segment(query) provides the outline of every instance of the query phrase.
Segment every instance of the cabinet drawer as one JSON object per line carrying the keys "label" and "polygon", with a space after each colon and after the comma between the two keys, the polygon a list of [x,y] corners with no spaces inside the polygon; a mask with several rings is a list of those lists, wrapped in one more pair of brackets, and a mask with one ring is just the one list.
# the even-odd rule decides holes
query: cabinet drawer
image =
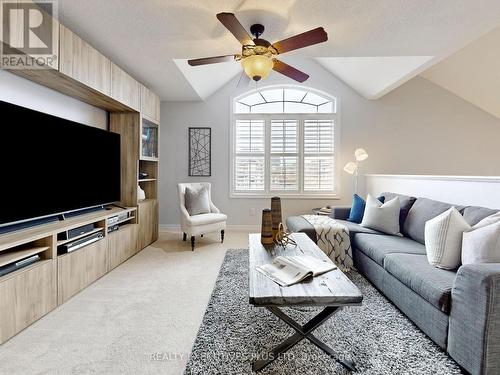
{"label": "cabinet drawer", "polygon": [[148,117],[152,120],[159,122],[160,118],[160,100],[158,96],[145,86],[141,84],[141,113]]}
{"label": "cabinet drawer", "polygon": [[11,277],[7,277],[1,278],[5,281],[0,282],[0,343],[4,342],[37,320],[56,307],[56,288],[54,266],[56,261],[50,260],[45,260],[27,268],[26,270]]}
{"label": "cabinet drawer", "polygon": [[58,273],[58,303],[61,304],[93,282],[105,274],[108,269],[108,240],[105,238],[95,243],[87,246],[74,252],[58,257],[57,263]]}
{"label": "cabinet drawer", "polygon": [[143,249],[158,239],[158,205],[156,199],[149,199],[138,203],[138,213],[139,227],[138,240],[139,250]]}
{"label": "cabinet drawer", "polygon": [[111,95],[111,61],[69,29],[60,24],[60,72],[86,85],[107,95]]}
{"label": "cabinet drawer", "polygon": [[113,232],[108,235],[109,243],[109,270],[113,269],[125,261],[132,256],[137,253],[137,242],[138,224],[129,224],[124,226],[123,226],[117,231]]}
{"label": "cabinet drawer", "polygon": [[138,81],[137,81],[114,63],[111,63],[111,95],[113,98],[135,110],[140,112],[140,99],[141,101],[140,85]]}

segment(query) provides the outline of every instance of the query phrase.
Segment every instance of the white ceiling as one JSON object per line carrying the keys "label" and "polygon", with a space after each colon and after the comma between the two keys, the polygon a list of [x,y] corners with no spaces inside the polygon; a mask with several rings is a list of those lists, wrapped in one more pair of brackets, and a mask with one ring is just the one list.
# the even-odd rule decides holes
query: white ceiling
{"label": "white ceiling", "polygon": [[466,47],[423,73],[422,76],[450,91],[500,119],[500,28],[497,28]]}
{"label": "white ceiling", "polygon": [[412,78],[420,72],[422,67],[434,57],[431,56],[383,56],[379,57],[329,57],[315,58],[320,64],[360,94],[369,99],[377,99],[396,87],[402,84]]}
{"label": "white ceiling", "polygon": [[[188,73],[185,66],[180,68],[174,60],[238,53],[241,47],[233,36],[214,17],[219,12],[234,12],[246,29],[258,21],[266,26],[265,38],[273,42],[322,25],[329,34],[328,42],[287,54],[287,63],[293,64],[294,55],[310,57],[386,57],[435,56],[431,62],[440,60],[500,25],[500,0],[488,0],[295,0],[266,1],[258,0],[78,0],[59,0],[59,10],[62,21],[89,42],[159,94],[163,100],[197,100],[208,95],[228,81],[215,73],[210,75],[211,81],[202,74]],[[392,88],[394,81],[385,85]],[[200,83],[200,75],[205,82]],[[401,65],[401,59],[395,63]]]}

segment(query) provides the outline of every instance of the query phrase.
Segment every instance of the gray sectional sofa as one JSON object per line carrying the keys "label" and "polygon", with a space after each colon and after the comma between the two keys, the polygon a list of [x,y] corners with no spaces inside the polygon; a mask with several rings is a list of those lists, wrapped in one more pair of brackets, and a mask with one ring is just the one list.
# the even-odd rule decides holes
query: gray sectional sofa
{"label": "gray sectional sofa", "polygon": [[[333,208],[331,217],[346,225],[350,233],[355,267],[425,333],[454,359],[463,369],[473,374],[500,374],[500,263],[465,265],[454,271],[439,269],[428,264],[424,242],[424,229],[426,221],[449,209],[453,205],[424,198],[417,198],[391,193],[382,193],[388,200],[398,195],[401,203],[400,225],[403,237],[386,235],[347,221],[350,209],[346,207]],[[468,223],[472,225],[497,211],[486,208],[469,206],[456,206],[461,212]],[[305,232],[315,241],[317,236],[311,225],[301,217],[288,217],[287,226],[290,231]]]}

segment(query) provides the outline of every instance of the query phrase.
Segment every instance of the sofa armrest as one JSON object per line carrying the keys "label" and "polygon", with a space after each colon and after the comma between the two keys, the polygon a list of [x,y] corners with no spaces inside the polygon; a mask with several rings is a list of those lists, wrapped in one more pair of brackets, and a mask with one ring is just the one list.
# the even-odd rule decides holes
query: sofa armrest
{"label": "sofa armrest", "polygon": [[350,206],[338,206],[336,207],[332,207],[331,211],[330,216],[333,219],[346,220],[349,218],[350,210]]}
{"label": "sofa armrest", "polygon": [[500,263],[486,263],[484,264],[465,265],[459,268],[452,292],[451,309],[449,323],[448,352],[459,364],[472,374],[500,374]]}

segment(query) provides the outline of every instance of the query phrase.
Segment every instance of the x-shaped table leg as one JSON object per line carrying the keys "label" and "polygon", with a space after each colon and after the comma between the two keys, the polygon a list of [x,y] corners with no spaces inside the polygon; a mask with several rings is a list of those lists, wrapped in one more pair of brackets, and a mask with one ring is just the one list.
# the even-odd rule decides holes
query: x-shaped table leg
{"label": "x-shaped table leg", "polygon": [[277,307],[271,306],[266,308],[296,331],[297,332],[282,343],[277,346],[267,355],[266,359],[254,361],[252,367],[254,371],[259,371],[268,365],[277,358],[280,354],[285,352],[304,339],[308,339],[312,343],[321,349],[330,356],[347,369],[351,371],[357,371],[354,362],[347,360],[342,360],[336,352],[313,335],[312,332],[320,326],[338,311],[339,307],[327,307],[305,324],[301,325],[295,321]]}

